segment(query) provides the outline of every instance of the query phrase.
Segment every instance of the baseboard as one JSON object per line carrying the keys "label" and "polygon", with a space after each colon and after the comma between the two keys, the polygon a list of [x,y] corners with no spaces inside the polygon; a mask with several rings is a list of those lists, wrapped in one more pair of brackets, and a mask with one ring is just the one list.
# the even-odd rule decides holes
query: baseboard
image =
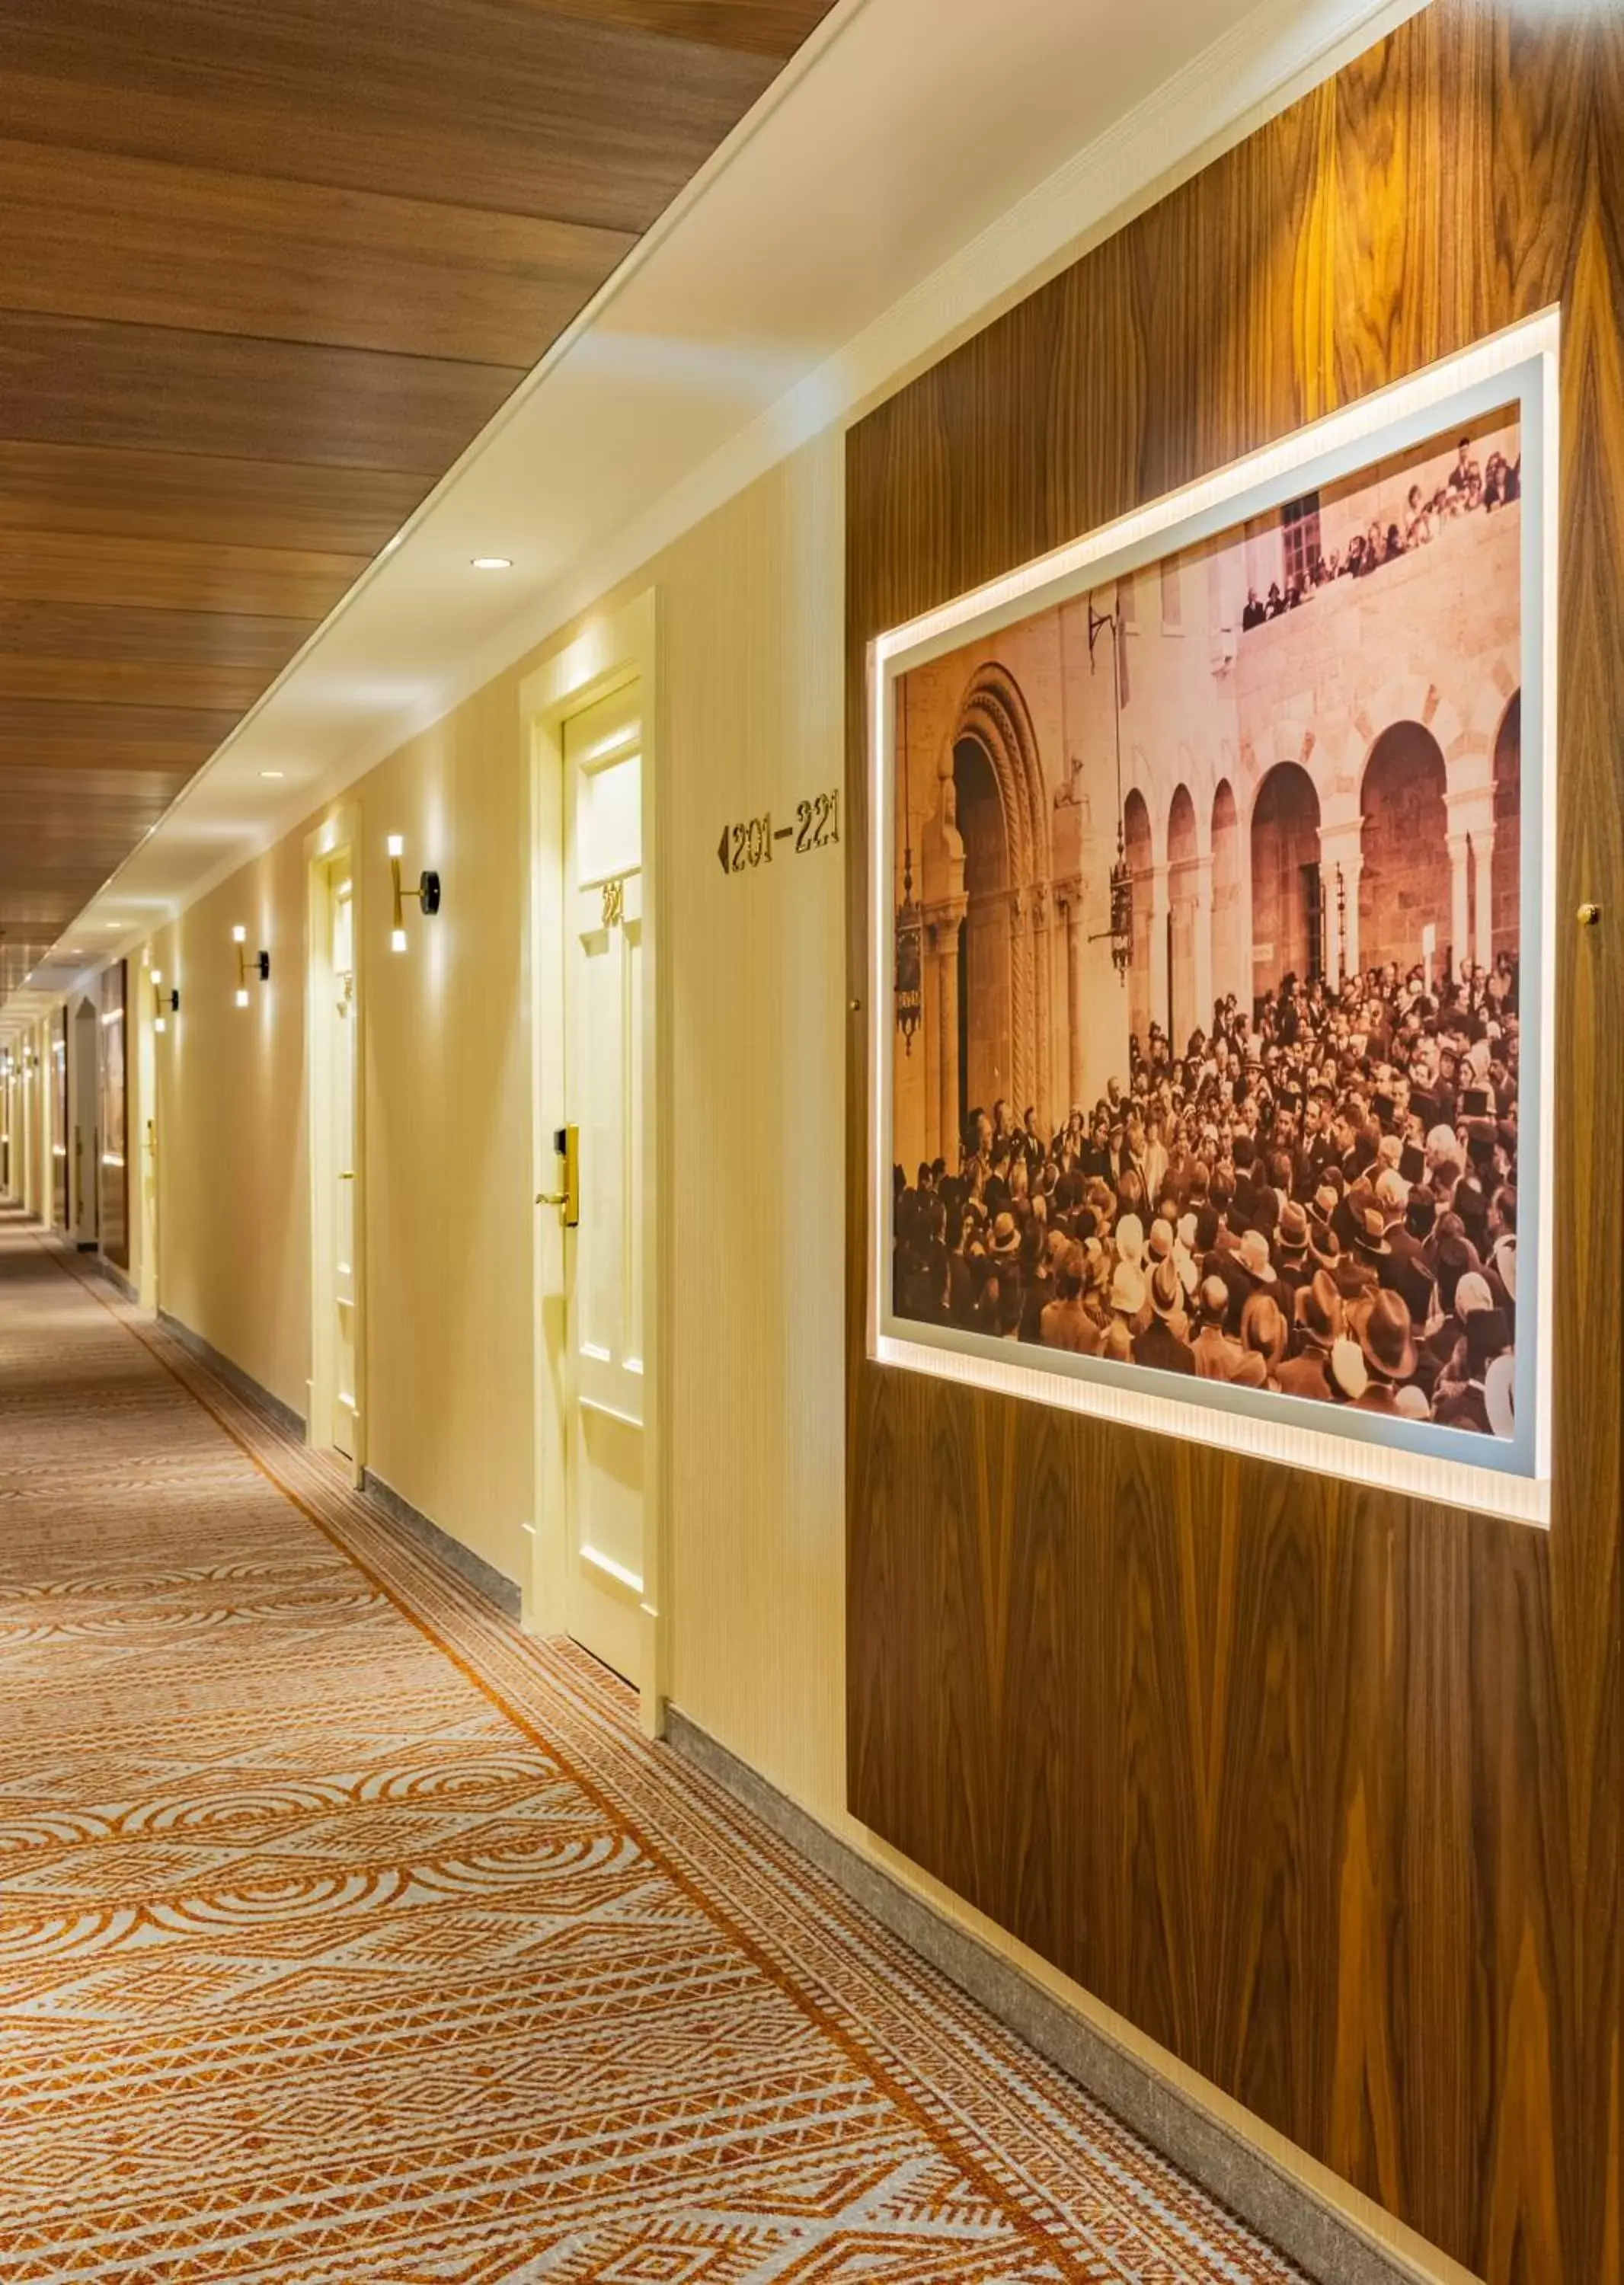
{"label": "baseboard", "polygon": [[846,1896],[1285,2255],[1322,2285],[1433,2285],[1438,2273],[1385,2245],[1169,2078],[1048,1991],[820,1823],[672,1705],[666,1705],[664,1743],[718,1784],[838,1886]]}
{"label": "baseboard", "polygon": [[268,1414],[287,1432],[302,1441],[306,1433],[305,1420],[294,1409],[271,1393],[185,1323],[160,1308],[155,1315],[161,1330],[195,1357],[245,1400]]}
{"label": "baseboard", "polygon": [[95,1242],[75,1241],[62,1230],[44,1225],[36,1215],[27,1214],[24,1218],[39,1231],[43,1244],[71,1261],[75,1271],[90,1271],[113,1287],[128,1303],[137,1304],[137,1296],[135,1287],[120,1268],[98,1251]]}
{"label": "baseboard", "polygon": [[515,1622],[521,1617],[522,1598],[520,1586],[417,1509],[383,1479],[364,1466],[362,1472],[362,1490],[395,1524],[420,1541],[436,1559]]}
{"label": "baseboard", "polygon": [[101,1254],[87,1255],[82,1247],[80,1251],[85,1267],[93,1270],[115,1289],[125,1300],[136,1304],[138,1299],[135,1287],[122,1270]]}

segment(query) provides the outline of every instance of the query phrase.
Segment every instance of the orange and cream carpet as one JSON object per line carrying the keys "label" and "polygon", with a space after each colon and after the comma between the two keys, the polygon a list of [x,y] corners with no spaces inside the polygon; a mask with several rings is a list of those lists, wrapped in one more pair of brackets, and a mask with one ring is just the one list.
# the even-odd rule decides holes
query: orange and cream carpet
{"label": "orange and cream carpet", "polygon": [[1047,2279],[1116,2285],[1285,2285],[1297,2273],[873,1924],[720,1791],[639,1737],[628,1694],[575,1649],[530,1641],[147,1321],[73,1272],[13,1217],[0,1224],[0,2285],[1024,2285]]}

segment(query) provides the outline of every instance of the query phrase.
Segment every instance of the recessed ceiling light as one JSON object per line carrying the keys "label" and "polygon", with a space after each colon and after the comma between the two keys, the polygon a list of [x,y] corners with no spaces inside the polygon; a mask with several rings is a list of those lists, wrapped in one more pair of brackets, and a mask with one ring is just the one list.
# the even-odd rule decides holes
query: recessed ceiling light
{"label": "recessed ceiling light", "polygon": [[285,772],[280,769],[262,769],[258,773],[261,779],[270,781],[279,781],[285,777]]}
{"label": "recessed ceiling light", "polygon": [[497,555],[474,557],[471,561],[471,568],[483,571],[499,571],[513,568],[513,559]]}

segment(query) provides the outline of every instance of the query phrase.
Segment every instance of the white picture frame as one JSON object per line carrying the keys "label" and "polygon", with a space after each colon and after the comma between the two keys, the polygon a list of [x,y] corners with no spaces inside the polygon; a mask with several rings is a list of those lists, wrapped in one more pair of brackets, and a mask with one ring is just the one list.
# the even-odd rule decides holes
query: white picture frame
{"label": "white picture frame", "polygon": [[[1554,310],[1491,338],[878,637],[868,646],[868,1088],[867,1352],[875,1362],[1070,1409],[1142,1432],[1163,1433],[1542,1527],[1549,1519],[1550,1457],[1549,1355],[1553,1089],[1557,383],[1557,318]],[[1510,1433],[1472,1434],[1432,1419],[1397,1417],[1023,1343],[897,1315],[890,1286],[897,1058],[909,1051],[898,1034],[894,965],[899,876],[896,824],[896,690],[903,676],[1261,518],[1502,408],[1514,408],[1520,437],[1520,842],[1518,856],[1521,1056],[1518,1106],[1514,1422]]]}

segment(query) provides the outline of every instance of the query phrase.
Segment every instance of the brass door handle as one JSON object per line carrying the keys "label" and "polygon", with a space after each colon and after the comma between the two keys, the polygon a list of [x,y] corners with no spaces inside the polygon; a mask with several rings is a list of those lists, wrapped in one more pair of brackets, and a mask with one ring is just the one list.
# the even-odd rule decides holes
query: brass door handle
{"label": "brass door handle", "polygon": [[538,1193],[535,1203],[560,1207],[562,1227],[574,1229],[579,1224],[578,1127],[573,1124],[554,1131],[554,1151],[563,1163],[563,1189],[558,1193]]}

